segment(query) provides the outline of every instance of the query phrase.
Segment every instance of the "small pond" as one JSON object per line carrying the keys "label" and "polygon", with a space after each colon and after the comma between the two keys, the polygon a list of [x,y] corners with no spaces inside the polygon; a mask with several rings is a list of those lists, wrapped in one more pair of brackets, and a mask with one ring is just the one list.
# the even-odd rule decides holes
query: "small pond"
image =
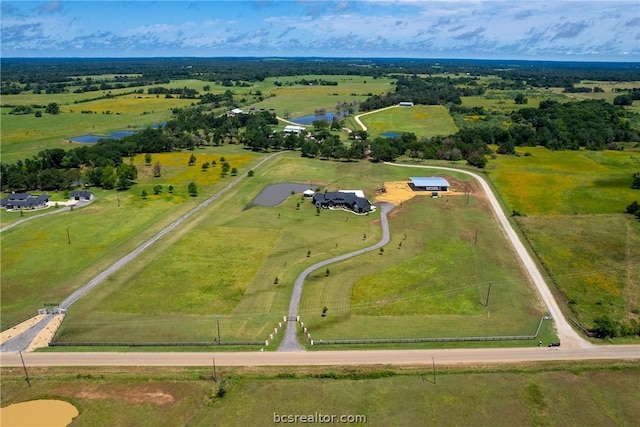
{"label": "small pond", "polygon": [[380,134],[380,136],[388,138],[398,138],[402,136],[400,133],[394,132],[387,132]]}
{"label": "small pond", "polygon": [[316,121],[325,120],[323,121],[331,122],[334,117],[338,118],[346,117],[349,113],[345,111],[346,112],[327,112],[323,114],[313,114],[295,118],[288,119],[291,121],[303,125],[309,125]]}
{"label": "small pond", "polygon": [[263,189],[261,193],[251,202],[255,205],[264,206],[275,206],[281,203],[289,197],[292,192],[297,193],[301,193],[306,190],[310,189],[315,190],[316,186],[307,184],[285,183],[271,185]]}
{"label": "small pond", "polygon": [[134,134],[134,131],[129,131],[124,130],[120,131],[115,131],[107,135],[84,135],[70,138],[69,137],[70,141],[84,143],[88,143],[92,144],[97,142],[102,139],[120,139]]}
{"label": "small pond", "polygon": [[[93,135],[91,134],[74,137],[69,138],[70,141],[75,142],[93,144],[97,142],[102,139],[121,139],[128,136],[132,135],[136,133],[136,131],[128,130],[121,130],[112,132],[106,135]],[[160,124],[156,123],[149,126],[153,129],[162,128],[166,127],[166,121],[162,121]]]}

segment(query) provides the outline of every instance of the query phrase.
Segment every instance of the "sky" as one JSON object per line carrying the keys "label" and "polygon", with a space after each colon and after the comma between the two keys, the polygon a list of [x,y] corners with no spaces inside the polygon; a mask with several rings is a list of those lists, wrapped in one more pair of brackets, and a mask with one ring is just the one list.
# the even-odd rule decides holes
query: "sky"
{"label": "sky", "polygon": [[572,61],[640,61],[640,0],[607,0],[587,1],[565,0],[546,1],[504,0],[388,0],[317,1],[305,0],[196,1],[56,1],[41,2],[1,0],[0,5],[0,54],[4,57],[219,57],[223,56],[292,57],[375,57],[497,59]]}

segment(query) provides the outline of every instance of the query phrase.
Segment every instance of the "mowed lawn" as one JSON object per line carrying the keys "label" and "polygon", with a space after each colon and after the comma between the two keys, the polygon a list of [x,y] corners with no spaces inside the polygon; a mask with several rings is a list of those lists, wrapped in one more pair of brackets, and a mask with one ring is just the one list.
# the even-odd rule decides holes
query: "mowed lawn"
{"label": "mowed lawn", "polygon": [[[79,301],[69,313],[56,339],[63,341],[210,341],[216,336],[219,323],[223,340],[263,340],[287,312],[293,283],[304,268],[318,261],[374,244],[381,236],[379,213],[360,216],[338,211],[321,210],[319,216],[309,200],[294,194],[275,207],[252,206],[252,200],[268,185],[292,181],[328,190],[361,189],[373,200],[376,189],[386,181],[405,179],[410,171],[366,162],[348,163],[303,159],[296,153],[281,155],[207,209],[174,234],[168,236],[121,272],[112,276],[108,283]],[[392,214],[393,240],[382,256],[377,252],[331,266],[328,278],[324,269],[311,275],[306,282],[300,314],[311,327],[334,325],[323,333],[344,338],[374,334],[378,337],[434,334],[449,335],[532,334],[542,314],[537,297],[528,284],[486,206],[473,199],[467,207],[458,196],[434,200],[427,198],[406,203]],[[395,277],[396,281],[376,289],[377,275]],[[432,301],[433,293],[450,295],[446,310],[430,311],[444,301],[441,294]],[[352,300],[350,286],[362,280],[362,295]],[[378,304],[381,299],[392,298],[390,303],[368,313],[368,307]],[[488,283],[494,281],[489,307],[484,307]],[[329,307],[329,316],[323,325],[320,314],[324,304]],[[427,225],[432,221],[441,230],[434,234]],[[415,271],[410,277],[406,266],[413,263]],[[469,274],[462,278],[456,271],[467,269]],[[424,284],[432,281],[437,285],[437,291]],[[474,245],[476,227],[480,236]],[[407,322],[417,325],[407,330]],[[358,316],[348,316],[352,309]]]}
{"label": "mowed lawn", "polygon": [[[337,168],[347,171],[343,164],[298,158],[298,153],[283,155],[245,180],[244,185],[226,195],[179,231],[167,237],[163,244],[152,248],[124,271],[113,276],[111,285],[89,295],[77,303],[69,313],[57,339],[71,341],[113,340],[117,336],[117,340],[172,341],[212,340],[219,321],[222,340],[265,340],[269,332],[287,313],[293,281],[306,266],[336,254],[344,253],[368,245],[359,238],[372,217],[349,215],[349,221],[345,221],[346,213],[331,216],[326,210],[318,216],[309,199],[302,200],[300,194],[290,195],[284,203],[274,207],[252,206],[251,201],[268,185],[283,182],[309,183],[312,188],[328,186],[333,189],[340,188],[338,183],[327,184],[325,178],[340,176],[331,172]],[[353,188],[354,171],[344,177],[345,188]],[[371,227],[372,239],[379,239],[380,227]]]}
{"label": "mowed lawn", "polygon": [[458,130],[446,107],[442,106],[434,106],[416,105],[412,107],[405,107],[391,108],[386,110],[365,115],[361,117],[361,121],[366,125],[368,133],[373,137],[376,137],[383,133],[397,133],[410,132],[420,137],[446,136],[455,134]]}
{"label": "mowed lawn", "polygon": [[[484,199],[472,197],[468,205],[463,195],[438,198],[416,197],[396,208],[390,217],[392,239],[383,252],[376,251],[352,260],[331,265],[329,277],[323,269],[311,275],[305,286],[300,313],[315,341],[326,339],[410,338],[463,336],[522,335],[533,334],[544,312],[537,295],[530,285],[510,245],[498,227]],[[320,316],[324,307],[328,309],[325,317]],[[486,306],[490,286],[489,302]]]}
{"label": "mowed lawn", "polygon": [[169,368],[30,368],[31,387],[25,387],[23,373],[16,369],[2,369],[2,406],[43,398],[67,400],[78,408],[79,416],[72,421],[74,426],[109,427],[143,425],[172,427],[178,425],[201,426],[265,426],[274,424],[274,416],[302,415],[361,416],[359,425],[376,426],[461,425],[478,426],[563,425],[633,426],[640,416],[638,401],[640,374],[636,365],[618,363],[611,367],[576,363],[569,365],[539,365],[519,368],[487,369],[480,373],[470,370],[437,367],[435,381],[430,366],[395,369],[387,367],[340,367],[262,368],[258,374],[255,368],[237,369],[218,367],[217,375],[224,378],[224,398],[214,396],[222,381],[211,382],[211,367]]}
{"label": "mowed lawn", "polygon": [[[38,313],[44,303],[60,302],[98,273],[133,249],[218,189],[222,188],[232,177],[220,178],[219,168],[203,172],[199,166],[186,167],[190,153],[169,153],[154,155],[154,159],[164,164],[161,178],[147,177],[142,157],[137,158],[141,172],[136,185],[129,191],[121,192],[90,189],[96,192],[97,200],[89,206],[32,220],[4,232],[0,236],[2,260],[1,280],[2,292],[2,330]],[[246,171],[248,165],[258,157],[236,147],[219,147],[215,155],[210,150],[208,159],[224,157],[241,172]],[[187,186],[192,180],[198,184],[200,196],[195,198],[188,195]],[[3,219],[11,215],[13,220],[19,219],[19,213],[2,212]],[[152,189],[154,185],[162,185],[162,193],[154,196]],[[196,152],[202,162],[207,156],[207,149]],[[145,188],[149,195],[146,200],[142,200],[141,193]],[[168,185],[175,186],[173,194],[168,192]],[[174,163],[185,165],[177,167]]]}

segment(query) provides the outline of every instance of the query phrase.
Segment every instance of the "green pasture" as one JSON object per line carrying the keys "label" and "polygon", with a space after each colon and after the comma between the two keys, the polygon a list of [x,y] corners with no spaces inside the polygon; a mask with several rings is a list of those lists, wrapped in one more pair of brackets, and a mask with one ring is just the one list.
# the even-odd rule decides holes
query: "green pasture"
{"label": "green pasture", "polygon": [[528,215],[577,214],[621,213],[634,200],[640,199],[640,191],[631,189],[632,174],[640,170],[640,154],[637,150],[627,151],[552,151],[542,147],[520,147],[515,150],[520,156],[500,156],[489,161],[486,168],[492,180],[510,209]]}
{"label": "green pasture", "polygon": [[[291,77],[268,78],[263,82],[254,85],[250,88],[233,88],[234,92],[241,93],[257,90],[261,90],[265,99],[250,105],[259,109],[263,108],[267,110],[273,109],[278,116],[283,117],[287,116],[293,118],[314,113],[316,109],[326,109],[326,111],[335,111],[337,103],[346,103],[365,101],[372,94],[382,94],[392,90],[394,79],[357,76],[308,75]],[[311,80],[315,78],[338,82],[338,86],[306,86],[300,85],[286,86],[275,86],[275,80],[284,83],[298,81],[304,79]]]}
{"label": "green pasture", "polygon": [[[267,185],[284,182],[295,182],[325,189],[363,189],[370,199],[385,181],[406,179],[414,171],[362,162],[355,163],[329,162],[299,158],[297,153],[282,155],[213,204],[177,232],[165,237],[163,244],[154,246],[99,288],[82,299],[71,309],[55,340],[71,342],[116,339],[120,341],[201,341],[215,338],[219,321],[223,340],[251,340],[266,339],[270,330],[287,314],[293,282],[304,268],[318,261],[373,244],[380,239],[379,213],[359,217],[345,212],[321,210],[319,215],[308,199],[291,194],[284,203],[274,207],[252,206],[252,201]],[[451,323],[457,325],[456,335],[533,334],[543,312],[513,256],[484,205],[472,199],[464,215],[463,196],[407,202],[392,214],[393,240],[382,256],[377,252],[331,266],[328,278],[325,270],[312,274],[306,282],[300,314],[310,327],[327,336],[345,338],[365,336],[377,328],[376,337],[452,335]],[[377,274],[393,276],[398,267],[423,262],[443,263],[442,269],[417,269],[411,283],[400,273],[395,284],[404,287],[390,304],[369,313],[368,308],[389,297],[391,287],[375,288]],[[453,221],[437,223],[442,230],[434,235],[426,224],[434,217],[453,217],[465,218],[457,227]],[[436,302],[430,301],[428,287],[418,285],[424,280],[433,280],[438,286]],[[449,278],[458,270],[466,269],[468,261],[474,264],[462,284]],[[442,294],[451,296],[447,311],[429,312],[442,300]],[[423,253],[432,245],[448,259],[435,259]],[[489,307],[483,307],[488,283],[494,281]],[[354,282],[364,290],[357,299],[352,299],[350,289]],[[329,309],[329,316],[323,324],[320,313],[325,304]],[[470,247],[475,235],[475,226],[479,231],[478,244]],[[404,242],[401,250],[396,249],[400,241]]]}
{"label": "green pasture", "polygon": [[544,265],[552,274],[553,281],[560,288],[562,297],[577,318],[588,328],[594,327],[593,320],[598,317],[606,315],[613,319],[627,323],[631,320],[640,320],[640,223],[630,215],[622,214],[603,214],[599,215],[550,215],[530,217],[521,217],[518,221],[535,251]]}
{"label": "green pasture", "polygon": [[[462,97],[462,106],[467,107],[482,107],[487,111],[501,112],[507,114],[515,109],[526,108],[537,108],[542,100],[555,100],[560,102],[567,101],[566,97],[559,93],[544,89],[528,88],[524,90],[506,90],[488,89],[483,95]],[[528,100],[527,104],[516,104],[514,98],[518,93],[522,93]]]}
{"label": "green pasture", "polygon": [[[300,314],[315,340],[326,339],[405,338],[453,336],[528,335],[535,332],[543,312],[538,300],[508,243],[502,235],[484,201],[472,198],[467,206],[464,196],[445,196],[438,199],[418,197],[402,204],[390,217],[392,239],[382,254],[377,251],[330,267],[329,277],[324,270],[313,273],[305,285]],[[323,306],[328,308],[326,317],[321,316]],[[491,284],[489,304],[485,306]]]}
{"label": "green pasture", "polygon": [[361,120],[365,125],[371,137],[376,137],[383,133],[389,132],[396,133],[410,132],[420,137],[444,136],[454,134],[459,131],[446,107],[442,106],[430,106],[416,105],[412,107],[403,107],[393,108],[378,112],[362,116]]}
{"label": "green pasture", "polygon": [[[274,425],[274,415],[361,415],[366,417],[366,425],[378,426],[419,425],[493,425],[502,426],[525,425],[608,425],[633,426],[640,415],[638,404],[640,376],[637,366],[630,363],[602,364],[577,363],[565,364],[556,363],[486,369],[436,367],[435,377],[430,365],[401,368],[381,367],[336,367],[238,368],[217,367],[218,382],[211,381],[212,367],[166,368],[28,368],[32,387],[26,387],[22,370],[3,368],[2,373],[1,403],[3,408],[11,404],[44,398],[68,401],[80,411],[73,424],[77,426],[123,426],[138,425],[171,426],[180,425],[201,426],[222,425],[227,426]],[[226,391],[223,397],[215,396],[221,387]]]}
{"label": "green pasture", "polygon": [[[221,318],[223,339],[265,339],[270,329],[287,314],[290,294],[294,280],[305,267],[322,259],[363,247],[380,238],[380,226],[371,226],[372,217],[324,211],[318,216],[309,199],[301,200],[300,195],[292,195],[282,204],[276,207],[251,206],[251,202],[266,185],[283,182],[309,183],[312,188],[328,185],[332,189],[343,188],[339,182],[330,184],[322,180],[328,170],[339,167],[348,177],[343,180],[351,188],[356,173],[350,172],[342,164],[295,158],[293,154],[275,161],[246,180],[246,184],[210,206],[205,213],[192,221],[185,230],[168,237],[164,245],[152,248],[124,271],[113,277],[113,285],[89,295],[70,311],[59,338],[70,341],[85,341],[111,335],[110,331],[116,331],[120,339],[138,339],[141,333],[150,342],[160,336],[175,340],[197,340],[211,338],[211,328],[216,326],[212,316]],[[370,233],[370,241],[362,241],[363,229]],[[323,173],[314,170],[319,164]],[[119,316],[133,312],[135,316]],[[177,278],[179,285],[173,280],[162,278]]]}
{"label": "green pasture", "polygon": [[[39,119],[33,115],[4,115],[0,116],[1,124],[1,141],[0,149],[2,162],[10,163],[37,155],[39,151],[49,148],[57,148],[70,149],[81,144],[68,142],[70,138],[88,134],[105,135],[112,131],[141,129],[146,126],[161,122],[170,116],[170,108],[178,104],[167,104],[166,108],[154,110],[147,115],[143,112],[123,114],[82,114],[78,105],[74,113],[62,112],[56,116],[44,113]],[[94,101],[98,103],[103,101]]]}
{"label": "green pasture", "polygon": [[[0,274],[2,289],[2,326],[3,330],[35,314],[44,302],[59,302],[102,270],[155,234],[162,228],[229,182],[231,177],[222,179],[214,172],[208,172],[211,176],[194,179],[199,185],[199,197],[188,197],[187,184],[191,181],[188,175],[172,174],[170,165],[166,165],[166,176],[159,178],[140,176],[137,185],[127,192],[106,191],[91,189],[96,192],[97,200],[87,207],[30,220],[0,234],[2,265]],[[223,155],[242,172],[258,159],[255,155],[235,147],[217,147],[216,156]],[[2,225],[21,219],[19,213],[2,212]],[[163,185],[163,193],[154,197],[151,187],[157,184]],[[196,151],[200,157],[208,152],[212,155],[214,148]],[[150,196],[144,201],[139,194],[145,187]],[[168,193],[168,185],[175,185],[174,193]],[[194,169],[187,167],[185,157],[183,170],[188,171]],[[172,153],[178,158],[185,153]],[[206,175],[197,167],[199,174]]]}
{"label": "green pasture", "polygon": [[[593,89],[597,87],[603,88],[603,92],[577,93],[562,93],[567,97],[580,100],[593,99],[602,99],[612,103],[613,103],[614,97],[628,93],[625,91],[635,88],[640,88],[640,81],[628,81],[624,82],[606,81],[593,81],[585,80],[574,86],[576,87],[585,87]],[[557,93],[561,93],[564,88],[553,88],[552,90]]]}

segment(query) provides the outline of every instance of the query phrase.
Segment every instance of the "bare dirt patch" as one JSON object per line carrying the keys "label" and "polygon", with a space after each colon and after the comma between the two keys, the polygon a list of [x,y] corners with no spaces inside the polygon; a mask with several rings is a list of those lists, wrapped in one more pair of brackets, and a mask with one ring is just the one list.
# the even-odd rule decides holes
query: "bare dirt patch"
{"label": "bare dirt patch", "polygon": [[[396,206],[400,206],[403,202],[415,197],[432,197],[432,191],[414,191],[409,185],[409,181],[390,181],[384,183],[384,190],[378,192],[375,198],[375,202],[388,202],[393,204]],[[438,192],[439,195],[444,196],[465,195],[465,185],[470,186],[470,184],[466,184],[452,177],[446,176],[447,181],[451,184],[449,192]],[[476,191],[476,193],[481,193],[480,191]]]}
{"label": "bare dirt patch", "polygon": [[164,406],[173,404],[176,400],[173,395],[163,390],[148,386],[143,388],[123,389],[119,388],[115,389],[107,389],[103,387],[87,387],[77,393],[75,397],[91,400],[114,400],[126,402],[132,404],[151,404],[159,406]]}
{"label": "bare dirt patch", "polygon": [[7,427],[14,426],[31,426],[35,427],[39,426],[58,427],[63,427],[69,425],[74,418],[78,416],[79,412],[76,407],[67,402],[63,401],[47,399],[35,400],[10,405],[4,408],[0,409],[0,418],[2,425]]}

